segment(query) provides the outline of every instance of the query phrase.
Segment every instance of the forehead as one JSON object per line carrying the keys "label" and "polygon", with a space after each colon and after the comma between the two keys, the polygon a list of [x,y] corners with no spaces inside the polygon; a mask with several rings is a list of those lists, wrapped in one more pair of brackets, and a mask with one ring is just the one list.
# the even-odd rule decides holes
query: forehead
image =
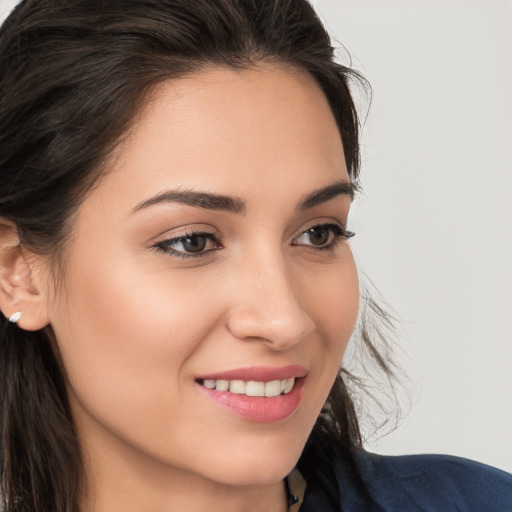
{"label": "forehead", "polygon": [[125,140],[119,147],[108,181],[116,182],[115,187],[124,187],[130,181],[140,203],[140,192],[154,193],[165,188],[200,188],[207,191],[239,195],[252,194],[264,184],[272,181],[274,190],[289,189],[297,182],[306,187],[314,188],[342,179],[348,179],[341,140],[335,119],[321,89],[307,72],[292,68],[264,65],[250,69],[236,70],[221,68],[205,70],[181,79],[166,81],[153,90]]}

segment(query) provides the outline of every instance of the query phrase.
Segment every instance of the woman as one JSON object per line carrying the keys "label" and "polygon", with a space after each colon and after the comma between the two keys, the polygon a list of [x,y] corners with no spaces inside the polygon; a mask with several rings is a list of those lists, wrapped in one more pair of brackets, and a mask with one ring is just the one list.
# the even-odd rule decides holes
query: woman
{"label": "woman", "polygon": [[[356,413],[338,367],[358,319],[358,277],[348,242],[347,219],[358,176],[358,120],[348,84],[361,79],[352,70],[334,63],[329,38],[306,1],[158,0],[25,0],[10,17],[0,31],[0,135],[0,306],[4,316],[1,341],[2,493],[5,511],[155,511],[414,510],[505,510],[512,502],[512,479],[503,472],[467,461],[446,457],[381,458],[362,452]],[[362,338],[386,371],[387,367],[363,329]]]}

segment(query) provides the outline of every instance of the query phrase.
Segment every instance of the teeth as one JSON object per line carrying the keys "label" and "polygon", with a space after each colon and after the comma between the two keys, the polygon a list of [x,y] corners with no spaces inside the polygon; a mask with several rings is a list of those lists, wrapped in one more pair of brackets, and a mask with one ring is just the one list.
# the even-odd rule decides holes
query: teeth
{"label": "teeth", "polygon": [[281,382],[278,380],[274,381],[273,381],[265,383],[265,396],[270,397],[277,396],[281,394]]}
{"label": "teeth", "polygon": [[246,384],[244,381],[240,380],[233,380],[229,382],[229,390],[231,393],[238,394],[246,394]]}
{"label": "teeth", "polygon": [[287,379],[285,382],[284,392],[285,394],[289,393],[292,389],[294,384],[294,379]]}
{"label": "teeth", "polygon": [[229,381],[225,380],[216,380],[218,381],[213,381],[215,384],[213,389],[214,389],[221,391],[228,391],[229,389]]}
{"label": "teeth", "polygon": [[264,396],[265,388],[265,383],[261,382],[249,381],[246,385],[246,390],[245,392],[247,396]]}
{"label": "teeth", "polygon": [[295,382],[295,378],[290,378],[288,379],[278,380],[267,382],[232,380],[212,380],[208,379],[203,381],[202,384],[206,388],[219,391],[228,391],[235,394],[243,394],[254,397],[273,397],[289,393],[293,388]]}

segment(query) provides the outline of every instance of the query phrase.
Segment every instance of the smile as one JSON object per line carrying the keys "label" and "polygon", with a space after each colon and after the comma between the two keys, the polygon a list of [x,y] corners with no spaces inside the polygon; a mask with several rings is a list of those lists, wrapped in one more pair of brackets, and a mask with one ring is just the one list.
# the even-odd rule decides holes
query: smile
{"label": "smile", "polygon": [[292,377],[291,378],[275,380],[269,382],[236,380],[225,380],[221,379],[217,380],[210,379],[200,380],[199,383],[207,389],[223,392],[227,392],[239,395],[244,395],[252,397],[275,397],[290,393],[294,386],[296,378]]}
{"label": "smile", "polygon": [[248,421],[262,423],[275,422],[287,419],[295,415],[302,399],[305,384],[309,371],[302,365],[289,365],[281,367],[265,367],[259,366],[239,368],[201,375],[196,377],[195,382],[198,390],[210,401],[229,413]]}

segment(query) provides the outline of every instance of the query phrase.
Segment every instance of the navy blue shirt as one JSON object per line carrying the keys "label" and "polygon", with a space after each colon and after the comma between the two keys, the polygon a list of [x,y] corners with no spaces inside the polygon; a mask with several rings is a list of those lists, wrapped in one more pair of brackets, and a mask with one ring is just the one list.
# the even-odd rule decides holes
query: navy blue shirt
{"label": "navy blue shirt", "polygon": [[300,512],[492,512],[512,512],[512,475],[492,467],[462,458],[442,455],[381,456],[362,451],[358,456],[358,471],[342,460],[328,460],[321,476],[309,472],[307,468],[301,468],[307,484],[304,500],[300,508]]}

